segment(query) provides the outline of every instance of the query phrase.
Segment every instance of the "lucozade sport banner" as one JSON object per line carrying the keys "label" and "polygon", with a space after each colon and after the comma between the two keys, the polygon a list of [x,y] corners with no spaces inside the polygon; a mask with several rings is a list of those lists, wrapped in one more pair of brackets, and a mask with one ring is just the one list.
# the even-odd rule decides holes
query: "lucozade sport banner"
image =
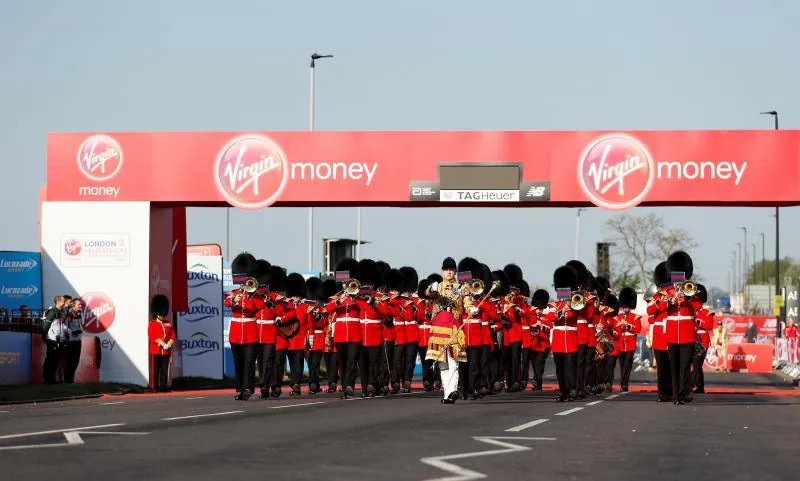
{"label": "lucozade sport banner", "polygon": [[282,205],[325,204],[401,205],[412,202],[441,203],[500,203],[508,205],[596,205],[611,209],[623,209],[638,205],[744,205],[800,203],[800,131],[641,131],[619,132],[586,131],[350,132],[265,132],[52,133],[48,135],[47,160],[47,200],[180,202],[194,204],[226,202],[240,208],[261,208],[277,202]]}
{"label": "lucozade sport banner", "polygon": [[44,298],[51,299],[56,295],[69,294],[83,298],[85,308],[82,321],[83,337],[98,337],[101,350],[100,363],[100,381],[127,382],[146,386],[148,379],[147,329],[149,320],[150,224],[150,204],[146,202],[98,203],[64,202],[43,202],[42,207],[42,261]]}

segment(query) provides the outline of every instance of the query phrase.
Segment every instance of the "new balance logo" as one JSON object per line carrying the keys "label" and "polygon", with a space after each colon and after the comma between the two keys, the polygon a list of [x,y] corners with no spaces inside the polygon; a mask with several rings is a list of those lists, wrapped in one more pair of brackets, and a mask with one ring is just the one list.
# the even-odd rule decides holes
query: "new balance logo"
{"label": "new balance logo", "polygon": [[530,188],[525,195],[526,199],[528,197],[540,197],[544,196],[546,192],[546,188],[543,186],[535,186],[535,185],[530,187]]}

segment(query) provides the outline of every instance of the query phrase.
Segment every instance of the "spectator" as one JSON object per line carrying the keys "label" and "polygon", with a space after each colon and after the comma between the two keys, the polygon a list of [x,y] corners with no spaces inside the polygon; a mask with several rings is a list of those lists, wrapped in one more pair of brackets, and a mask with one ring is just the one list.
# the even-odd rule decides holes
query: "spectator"
{"label": "spectator", "polygon": [[48,334],[51,326],[54,321],[61,316],[64,305],[64,296],[55,296],[53,305],[46,309],[42,317],[41,333],[42,339],[46,342],[48,338]]}
{"label": "spectator", "polygon": [[714,329],[712,335],[711,346],[715,351],[717,358],[721,361],[718,365],[717,371],[724,371],[727,364],[726,349],[727,351],[727,329],[722,321],[718,321],[717,325]]}
{"label": "spectator", "polygon": [[75,374],[80,364],[81,348],[82,323],[84,314],[82,300],[76,297],[67,307],[68,310],[65,316],[65,320],[69,330],[69,344],[67,352],[67,366],[65,370],[65,382],[70,383],[74,383]]}
{"label": "spectator", "polygon": [[[44,382],[50,384],[55,382],[55,374],[61,360],[67,358],[69,339],[69,329],[64,314],[66,312],[60,309],[54,307],[48,310],[48,316],[52,318],[49,323],[45,334],[46,356],[43,371]],[[63,298],[56,297],[56,306],[63,305]]]}
{"label": "spectator", "polygon": [[746,341],[748,343],[757,343],[757,334],[758,330],[752,319],[749,319],[748,324],[745,335]]}
{"label": "spectator", "polygon": [[788,319],[785,327],[783,331],[783,337],[790,339],[794,339],[798,338],[798,330],[794,323],[793,319]]}

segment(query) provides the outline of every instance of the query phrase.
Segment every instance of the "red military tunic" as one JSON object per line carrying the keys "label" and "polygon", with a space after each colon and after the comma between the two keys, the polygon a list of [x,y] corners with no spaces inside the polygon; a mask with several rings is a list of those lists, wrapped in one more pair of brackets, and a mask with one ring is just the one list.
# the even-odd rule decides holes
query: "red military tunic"
{"label": "red military tunic", "polygon": [[714,326],[714,319],[715,313],[704,308],[703,308],[696,311],[697,320],[697,335],[701,342],[704,348],[708,349],[710,345],[710,332]]}
{"label": "red military tunic", "polygon": [[521,322],[522,340],[522,349],[531,349],[533,342],[531,331],[531,323],[535,322],[532,305],[523,304],[519,306],[522,310],[522,314],[520,318]]}
{"label": "red military tunic", "polygon": [[550,334],[551,351],[555,353],[573,353],[578,351],[578,325],[579,315],[585,315],[579,311],[575,311],[569,308],[569,302],[564,300],[560,300],[551,303],[546,310],[549,322],[553,325]]}
{"label": "red military tunic", "polygon": [[[684,298],[680,295],[678,298],[679,305],[669,304],[668,303],[665,330],[667,344],[683,344],[696,342],[696,310],[702,308],[702,304],[696,296],[691,298]],[[675,288],[671,288],[666,292],[671,296],[675,295]]]}
{"label": "red military tunic", "polygon": [[430,337],[431,321],[430,317],[431,311],[430,312],[431,304],[425,301],[425,300],[417,298],[420,301],[418,305],[418,314],[421,314],[422,319],[419,322],[418,330],[419,334],[419,346],[423,347],[427,347]]}
{"label": "red military tunic", "polygon": [[366,347],[381,346],[384,340],[383,331],[383,319],[389,316],[391,312],[397,312],[397,309],[390,308],[387,302],[375,301],[371,303],[362,299],[357,299],[356,302],[360,312],[360,323],[362,330],[362,345]]}
{"label": "red military tunic", "polygon": [[255,317],[259,310],[263,308],[264,302],[260,297],[245,293],[243,298],[233,306],[233,299],[235,295],[242,291],[232,291],[225,300],[225,306],[231,309],[232,313],[232,318],[229,330],[229,342],[232,344],[245,344],[256,343],[258,339],[257,325]]}
{"label": "red military tunic", "polygon": [[542,310],[535,308],[534,311],[534,316],[531,323],[532,333],[535,326],[538,326],[538,334],[534,335],[532,345],[532,350],[539,352],[543,352],[550,349],[550,333],[552,329],[552,324],[548,316],[544,314]]}
{"label": "red military tunic", "polygon": [[308,313],[307,343],[310,351],[324,351],[327,321],[326,316],[320,313],[319,307],[311,306]]}
{"label": "red military tunic", "polygon": [[468,347],[480,346],[484,345],[484,334],[483,323],[489,324],[492,314],[491,306],[487,302],[483,302],[478,307],[477,302],[471,306],[477,308],[478,312],[473,316],[468,312],[464,312],[463,326],[463,330],[465,338],[465,345]]}
{"label": "red military tunic", "polygon": [[[297,318],[294,307],[286,298],[278,294],[271,294],[271,298],[275,304],[276,313],[281,319],[284,324]],[[288,350],[290,345],[290,340],[278,334],[276,337],[275,350]]]}
{"label": "red military tunic", "polygon": [[520,317],[515,305],[515,304],[504,301],[501,302],[501,312],[504,310],[502,317],[506,322],[502,325],[503,332],[504,346],[509,346],[511,343],[522,342],[522,326]]}
{"label": "red military tunic", "polygon": [[171,341],[174,343],[176,339],[172,323],[170,322],[163,322],[157,319],[149,321],[148,330],[149,354],[154,355],[171,355],[171,349],[163,349],[157,341],[159,340],[164,343]]}
{"label": "red military tunic", "polygon": [[482,346],[493,346],[493,334],[495,329],[494,327],[498,319],[497,313],[495,305],[487,300],[487,301],[482,304],[482,308],[486,305],[487,317],[481,319]]}
{"label": "red military tunic", "polygon": [[[408,340],[405,326],[407,321],[411,319],[411,314],[405,310],[397,309],[388,317],[391,317],[394,330],[395,339],[395,345],[399,345],[406,344]],[[396,300],[391,302],[396,303]]]}
{"label": "red military tunic", "polygon": [[577,311],[577,342],[581,345],[588,345],[591,331],[589,325],[594,323],[594,309],[595,311],[594,301],[595,297],[584,291],[585,306],[581,310]]}
{"label": "red military tunic", "polygon": [[[610,326],[614,332],[615,346],[615,351],[622,352],[631,352],[636,350],[637,344],[637,334],[641,332],[641,318],[640,316],[630,312],[626,314],[621,312],[610,319]],[[630,330],[625,329],[625,322],[631,325]]]}
{"label": "red military tunic", "polygon": [[276,340],[276,332],[275,319],[283,312],[271,302],[264,302],[262,307],[258,312],[256,316],[257,336],[257,342],[261,344],[275,344]]}
{"label": "red military tunic", "polygon": [[667,313],[667,303],[665,299],[665,291],[662,289],[655,293],[653,297],[648,302],[647,308],[652,336],[652,349],[662,351],[667,350],[667,345],[665,331],[665,325]]}
{"label": "red military tunic", "polygon": [[596,347],[596,330],[599,323],[602,323],[606,313],[607,307],[602,305],[597,297],[593,296],[590,298],[593,305],[593,315],[588,321],[587,325],[588,331],[588,348]]}
{"label": "red military tunic", "polygon": [[424,318],[424,306],[422,309],[420,306],[418,297],[413,299],[401,301],[403,308],[409,310],[411,314],[411,319],[407,321],[405,326],[407,343],[419,344],[419,325]]}
{"label": "red military tunic", "polygon": [[326,307],[326,311],[335,314],[335,322],[333,326],[335,343],[346,342],[362,342],[362,331],[360,323],[360,310],[358,304],[349,295],[343,299],[329,302]]}
{"label": "red military tunic", "polygon": [[300,303],[293,308],[294,316],[299,324],[299,328],[296,334],[288,340],[288,349],[292,351],[304,350],[308,334],[309,326],[312,322],[309,312],[311,305],[304,303]]}

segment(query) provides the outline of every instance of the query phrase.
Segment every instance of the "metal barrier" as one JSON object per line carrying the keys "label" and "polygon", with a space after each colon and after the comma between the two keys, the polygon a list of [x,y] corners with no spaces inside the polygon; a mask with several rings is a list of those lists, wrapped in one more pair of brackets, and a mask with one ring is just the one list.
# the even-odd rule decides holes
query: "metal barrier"
{"label": "metal barrier", "polygon": [[42,327],[41,318],[45,311],[41,310],[26,309],[20,310],[13,310],[9,313],[5,308],[0,311],[0,331],[24,332],[36,334],[41,333]]}

